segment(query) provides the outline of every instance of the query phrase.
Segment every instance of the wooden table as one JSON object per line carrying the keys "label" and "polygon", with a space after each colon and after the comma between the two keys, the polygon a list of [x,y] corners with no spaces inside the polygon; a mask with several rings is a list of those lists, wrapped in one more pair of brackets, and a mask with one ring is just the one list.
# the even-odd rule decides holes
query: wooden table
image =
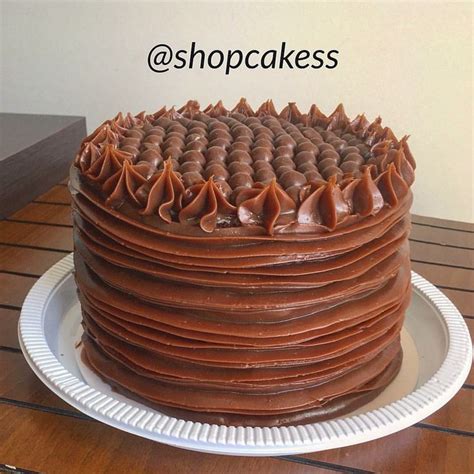
{"label": "wooden table", "polygon": [[[0,223],[0,462],[25,469],[50,473],[209,473],[269,473],[380,472],[461,473],[474,472],[474,426],[473,405],[474,371],[454,399],[433,415],[412,427],[387,437],[361,445],[311,454],[270,458],[225,457],[181,450],[133,436],[93,420],[72,408],[51,392],[37,379],[23,358],[17,339],[17,323],[22,303],[28,291],[44,271],[72,250],[72,234],[69,195],[65,180]],[[440,288],[458,306],[474,336],[474,269],[474,225],[413,215],[411,246],[413,268]]]}

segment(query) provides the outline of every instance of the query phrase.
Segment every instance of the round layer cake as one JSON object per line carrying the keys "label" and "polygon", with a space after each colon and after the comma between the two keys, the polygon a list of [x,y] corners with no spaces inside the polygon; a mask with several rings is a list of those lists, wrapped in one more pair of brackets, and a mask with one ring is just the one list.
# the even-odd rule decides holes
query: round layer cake
{"label": "round layer cake", "polygon": [[341,105],[327,117],[314,105],[304,114],[292,102],[278,114],[270,100],[254,111],[243,98],[231,111],[220,102],[203,110],[192,100],[179,110],[162,108],[154,114],[116,115],[85,139],[71,169],[70,186],[73,198],[75,275],[83,316],[83,360],[114,388],[174,416],[196,421],[251,426],[273,426],[326,419],[347,413],[377,396],[397,376],[402,360],[400,333],[410,296],[410,269],[407,237],[415,164],[405,137],[399,139],[377,119],[370,124],[363,114],[350,121]]}

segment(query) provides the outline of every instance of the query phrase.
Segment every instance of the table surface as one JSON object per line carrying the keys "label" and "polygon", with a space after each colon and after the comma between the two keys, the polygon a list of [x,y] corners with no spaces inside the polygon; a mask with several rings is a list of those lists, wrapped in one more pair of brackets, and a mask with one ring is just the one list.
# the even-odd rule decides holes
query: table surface
{"label": "table surface", "polygon": [[[278,473],[379,472],[461,473],[474,472],[474,421],[473,410],[474,370],[456,396],[445,406],[422,422],[390,436],[361,445],[305,455],[264,458],[230,457],[191,452],[163,445],[125,433],[91,419],[72,408],[47,389],[33,374],[20,351],[17,336],[17,323],[22,303],[30,288],[49,267],[72,251],[72,232],[69,195],[66,179],[0,224],[0,462],[23,469],[51,473],[142,473],[149,472],[172,473],[215,473],[238,472]],[[474,225],[413,215],[413,226],[410,238],[413,269],[433,283],[451,299],[462,313],[470,331],[474,336]]]}

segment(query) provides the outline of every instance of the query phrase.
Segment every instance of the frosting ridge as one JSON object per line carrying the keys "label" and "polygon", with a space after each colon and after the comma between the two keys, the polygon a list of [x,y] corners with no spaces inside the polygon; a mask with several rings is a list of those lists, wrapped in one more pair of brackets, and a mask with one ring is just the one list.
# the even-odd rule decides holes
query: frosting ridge
{"label": "frosting ridge", "polygon": [[172,212],[177,213],[182,209],[182,202],[184,191],[184,187],[180,178],[174,171],[171,159],[168,159],[164,164],[163,170],[153,176],[146,184],[145,190],[143,187],[139,190],[148,197],[142,200],[146,200],[146,206],[140,213],[143,215],[149,215],[157,213],[163,221],[170,223],[172,220]]}
{"label": "frosting ridge", "polygon": [[235,214],[236,207],[229,203],[219,187],[214,181],[212,175],[205,183],[197,184],[188,189],[186,195],[188,202],[179,213],[179,219],[180,223],[187,224],[197,221],[202,230],[209,233],[213,231],[218,223],[229,223]]}
{"label": "frosting ridge", "polygon": [[275,178],[270,183],[263,187],[254,187],[248,190],[244,190],[240,197],[241,201],[238,206],[238,214],[240,221],[243,225],[251,225],[256,224],[263,225],[269,235],[273,235],[274,231],[276,225],[288,223],[293,219],[296,211],[296,207],[295,203],[284,191],[277,183]]}

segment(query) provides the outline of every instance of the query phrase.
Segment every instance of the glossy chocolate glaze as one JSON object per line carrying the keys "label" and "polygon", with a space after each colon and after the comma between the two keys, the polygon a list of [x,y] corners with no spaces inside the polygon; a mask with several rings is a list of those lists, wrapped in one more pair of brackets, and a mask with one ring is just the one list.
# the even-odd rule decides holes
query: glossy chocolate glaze
{"label": "glossy chocolate glaze", "polygon": [[193,100],[180,109],[162,109],[153,115],[118,115],[86,138],[72,168],[70,185],[73,201],[76,280],[83,313],[85,361],[113,386],[173,415],[201,421],[252,426],[272,426],[313,421],[341,415],[374,398],[397,374],[401,361],[400,332],[410,296],[408,237],[414,162],[405,137],[399,141],[378,119],[370,125],[363,115],[350,122],[341,105],[327,118],[314,106],[304,115],[292,103],[278,115],[270,100],[254,112],[244,99],[230,112],[219,103],[202,111]]}

